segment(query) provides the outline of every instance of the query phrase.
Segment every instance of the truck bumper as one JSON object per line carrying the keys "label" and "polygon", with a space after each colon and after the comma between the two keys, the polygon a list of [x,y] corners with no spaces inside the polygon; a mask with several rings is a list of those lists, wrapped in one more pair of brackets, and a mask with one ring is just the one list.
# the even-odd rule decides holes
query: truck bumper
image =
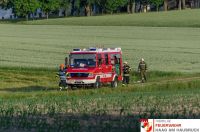
{"label": "truck bumper", "polygon": [[96,79],[69,79],[65,82],[67,82],[67,84],[76,85],[83,85],[94,84],[96,81]]}

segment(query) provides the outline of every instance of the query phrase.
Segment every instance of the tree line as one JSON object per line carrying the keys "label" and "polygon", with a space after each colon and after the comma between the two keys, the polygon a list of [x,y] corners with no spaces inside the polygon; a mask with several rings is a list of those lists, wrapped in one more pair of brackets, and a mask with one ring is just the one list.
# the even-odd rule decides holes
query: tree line
{"label": "tree line", "polygon": [[76,12],[76,15],[79,16],[82,8],[85,16],[91,16],[94,9],[94,8],[98,8],[98,14],[110,13],[111,14],[118,12],[122,12],[126,10],[128,14],[129,13],[133,13],[136,11],[135,6],[136,8],[136,4],[140,4],[139,9],[149,4],[154,5],[158,11],[160,6],[164,4],[168,0],[0,0],[0,6],[5,9],[7,9],[12,8],[15,15],[19,17],[23,17],[28,19],[30,15],[35,13],[37,9],[40,9],[46,16],[48,20],[48,18],[50,13],[55,12],[62,8],[63,12],[63,15],[66,16],[69,9],[70,8],[71,9],[71,13],[70,15],[74,16],[74,12]]}

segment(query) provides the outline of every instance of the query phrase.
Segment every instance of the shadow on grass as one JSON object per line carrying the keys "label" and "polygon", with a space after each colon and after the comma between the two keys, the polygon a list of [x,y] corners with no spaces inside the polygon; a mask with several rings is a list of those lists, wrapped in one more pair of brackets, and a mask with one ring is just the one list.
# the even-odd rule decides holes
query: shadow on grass
{"label": "shadow on grass", "polygon": [[36,131],[57,131],[78,132],[94,132],[92,131],[99,132],[105,131],[108,132],[129,132],[140,131],[140,124],[139,120],[142,119],[194,119],[198,119],[200,116],[200,114],[193,116],[189,115],[177,114],[176,113],[169,115],[149,115],[145,113],[139,114],[122,115],[116,114],[117,115],[101,114],[71,114],[69,113],[65,114],[61,114],[49,113],[45,115],[36,113],[30,113],[26,111],[20,113],[22,113],[22,115],[14,116],[12,114],[8,115],[3,115],[5,116],[0,115],[0,130],[7,131],[13,129],[21,131],[29,131],[27,130]]}
{"label": "shadow on grass", "polygon": [[[59,87],[55,88],[56,87],[52,87],[36,86],[28,86],[26,87],[22,87],[14,88],[16,87],[6,88],[1,88],[0,91],[9,92],[30,92],[45,91],[58,91],[60,90]],[[91,86],[76,86],[72,89],[70,88],[66,89],[62,89],[62,91],[67,91],[67,90],[71,91],[84,90],[92,90],[95,88]],[[108,87],[111,85],[104,85],[105,88],[107,86]]]}
{"label": "shadow on grass", "polygon": [[41,86],[27,86],[29,87],[24,87],[16,88],[12,87],[14,88],[8,88],[0,89],[0,91],[11,92],[29,92],[44,91],[54,91],[59,89],[47,87]]}
{"label": "shadow on grass", "polygon": [[[29,22],[31,22],[39,20],[47,20],[47,18],[45,17],[41,17],[43,18],[36,18],[32,19],[34,18],[29,18],[28,20],[25,18],[11,19],[2,19],[0,20],[0,24],[29,24]],[[51,19],[66,18],[66,17],[52,16],[51,15],[48,19],[48,20]],[[68,17],[69,19],[69,16]]]}

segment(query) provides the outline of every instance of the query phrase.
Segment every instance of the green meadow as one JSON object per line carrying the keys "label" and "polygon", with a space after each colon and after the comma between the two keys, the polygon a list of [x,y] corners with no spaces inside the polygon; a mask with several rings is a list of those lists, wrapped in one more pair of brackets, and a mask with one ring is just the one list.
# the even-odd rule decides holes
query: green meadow
{"label": "green meadow", "polygon": [[136,69],[140,58],[144,57],[149,66],[149,70],[183,72],[200,72],[200,44],[199,46],[200,38],[200,28],[185,28],[159,27],[144,27],[122,26],[73,26],[51,25],[4,25],[0,25],[0,49],[1,57],[0,59],[1,67],[31,67],[54,68],[58,67],[59,65],[73,48],[81,48],[98,46],[109,47],[121,47],[124,55],[124,60],[128,61],[132,68]]}
{"label": "green meadow", "polygon": [[[87,17],[64,18],[44,20],[24,21],[1,21],[0,28],[0,131],[11,131],[13,130],[22,132],[29,131],[78,131],[76,132],[85,131],[111,131],[115,132],[126,131],[140,131],[139,118],[175,119],[179,118],[194,119],[200,118],[200,113],[199,109],[200,105],[200,42],[200,10],[186,10],[184,11],[173,11],[156,13],[136,14],[128,15],[124,14]],[[73,48],[77,48],[96,47],[121,47],[123,52],[123,60],[128,62],[132,68],[131,77],[131,84],[127,87],[122,87],[120,82],[118,88],[112,89],[108,84],[99,89],[83,88],[76,90],[68,90],[58,91],[58,84],[59,80],[56,76],[59,64],[63,63],[65,58]],[[148,65],[148,82],[144,84],[138,83],[139,77],[138,73],[136,72],[139,61],[143,57]]]}

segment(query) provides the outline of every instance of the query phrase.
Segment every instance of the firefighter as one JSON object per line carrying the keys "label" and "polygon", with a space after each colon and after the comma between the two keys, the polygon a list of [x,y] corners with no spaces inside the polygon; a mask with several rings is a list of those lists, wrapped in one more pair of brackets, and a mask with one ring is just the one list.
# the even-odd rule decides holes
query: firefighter
{"label": "firefighter", "polygon": [[127,83],[128,86],[129,83],[130,78],[129,80],[130,77],[130,73],[131,69],[127,62],[125,60],[123,67],[123,84],[122,84],[124,87]]}
{"label": "firefighter", "polygon": [[143,57],[140,61],[139,65],[138,66],[138,71],[140,74],[142,84],[143,83],[147,81],[147,74],[146,76],[147,69],[147,65],[144,60]]}
{"label": "firefighter", "polygon": [[119,75],[120,73],[120,69],[119,66],[120,68],[119,62],[119,58],[118,60],[117,56],[114,56],[115,69],[116,74]]}
{"label": "firefighter", "polygon": [[59,76],[60,80],[59,84],[60,92],[63,88],[67,88],[65,89],[69,88],[67,87],[66,78],[66,72],[65,65],[63,64],[61,64],[57,75]]}

